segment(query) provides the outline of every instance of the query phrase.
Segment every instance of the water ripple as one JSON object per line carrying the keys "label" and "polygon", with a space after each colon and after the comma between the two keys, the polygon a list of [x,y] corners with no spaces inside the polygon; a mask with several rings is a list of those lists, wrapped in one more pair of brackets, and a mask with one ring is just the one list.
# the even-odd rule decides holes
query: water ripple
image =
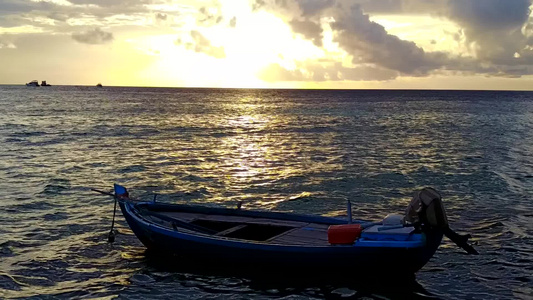
{"label": "water ripple", "polygon": [[[533,254],[533,184],[533,99],[531,93],[507,92],[433,91],[328,91],[250,90],[53,87],[43,90],[1,85],[0,117],[0,241],[0,298],[67,298],[188,299],[296,299],[471,298],[526,299],[532,294]],[[242,200],[244,209],[268,209],[304,213],[344,216],[347,198],[352,201],[355,218],[373,220],[391,212],[402,213],[415,190],[424,186],[433,186],[442,192],[452,228],[471,233],[481,256],[465,256],[451,241],[445,240],[433,259],[413,279],[406,282],[358,282],[349,278],[330,280],[326,278],[297,280],[266,275],[258,278],[249,274],[228,274],[227,270],[206,270],[196,265],[167,269],[166,263],[156,262],[135,237],[120,215],[116,223],[117,238],[113,246],[106,243],[112,215],[113,200],[90,192],[89,186],[108,190],[115,181],[130,186],[134,197],[152,200],[154,192],[160,201],[233,207]]]}

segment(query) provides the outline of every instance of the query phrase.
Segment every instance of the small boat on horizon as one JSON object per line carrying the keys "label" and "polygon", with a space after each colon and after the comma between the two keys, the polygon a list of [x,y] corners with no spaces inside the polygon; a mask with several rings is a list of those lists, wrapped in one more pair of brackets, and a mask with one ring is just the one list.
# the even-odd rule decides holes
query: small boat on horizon
{"label": "small boat on horizon", "polygon": [[[113,193],[93,189],[93,191],[112,196],[118,204],[130,228],[141,242],[151,251],[163,254],[170,254],[170,262],[186,261],[217,266],[239,267],[284,272],[312,272],[325,271],[334,274],[345,273],[354,276],[359,273],[364,276],[372,274],[396,276],[414,274],[429,261],[439,246],[444,234],[470,254],[478,254],[467,242],[469,236],[456,234],[449,227],[440,196],[434,189],[426,188],[418,192],[411,202],[405,215],[389,215],[382,220],[376,222],[352,221],[350,201],[347,209],[348,219],[277,212],[243,210],[240,204],[235,209],[188,205],[159,203],[155,200],[147,202],[131,199],[125,187],[115,184]],[[114,241],[114,219],[108,239],[110,243]]]}
{"label": "small boat on horizon", "polygon": [[27,83],[26,82],[26,86],[34,87],[38,87],[40,86],[37,80],[32,80],[31,82]]}
{"label": "small boat on horizon", "polygon": [[52,85],[48,84],[47,83],[45,80],[41,82],[41,86],[50,86]]}
{"label": "small boat on horizon", "polygon": [[98,87],[103,87],[101,83],[99,83],[95,86]]}

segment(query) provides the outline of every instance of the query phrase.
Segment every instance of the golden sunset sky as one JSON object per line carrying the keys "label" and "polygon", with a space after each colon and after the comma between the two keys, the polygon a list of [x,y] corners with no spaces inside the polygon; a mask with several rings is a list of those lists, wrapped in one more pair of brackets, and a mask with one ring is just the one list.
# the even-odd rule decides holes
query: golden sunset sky
{"label": "golden sunset sky", "polygon": [[193,1],[189,0],[0,0],[0,84],[22,84],[31,80],[45,80],[54,85],[94,85],[99,82],[107,86],[228,87],[295,88],[345,88],[496,89],[533,90],[533,23],[530,0],[248,0]]}

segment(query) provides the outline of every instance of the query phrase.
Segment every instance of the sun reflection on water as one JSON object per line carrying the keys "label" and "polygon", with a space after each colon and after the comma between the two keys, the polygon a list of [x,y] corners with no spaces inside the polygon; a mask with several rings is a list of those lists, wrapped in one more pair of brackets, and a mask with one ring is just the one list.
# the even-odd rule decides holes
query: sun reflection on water
{"label": "sun reflection on water", "polygon": [[[414,190],[422,186],[431,185],[442,191],[451,225],[459,229],[470,229],[484,254],[476,261],[463,259],[446,240],[426,272],[419,273],[423,283],[446,296],[469,297],[472,290],[498,292],[489,281],[472,276],[472,271],[496,277],[506,286],[523,287],[527,280],[519,270],[531,266],[531,201],[532,101],[526,101],[498,101],[485,101],[483,92],[477,101],[436,101],[433,95],[449,95],[438,92],[424,92],[432,97],[422,101],[387,101],[382,92],[351,92],[158,89],[118,88],[92,91],[69,87],[36,91],[1,87],[2,93],[16,95],[2,102],[5,113],[0,115],[1,157],[0,226],[0,298],[31,297],[39,294],[69,298],[83,298],[145,296],[156,290],[164,297],[178,293],[212,297],[210,289],[200,291],[188,283],[202,283],[205,278],[167,276],[146,266],[144,249],[118,213],[118,237],[113,247],[106,242],[113,210],[113,200],[90,193],[87,187],[110,188],[113,182],[123,183],[140,199],[151,200],[155,191],[158,201],[234,207],[236,201],[243,201],[245,209],[268,209],[318,215],[345,216],[346,198],[353,201],[354,217],[376,220],[388,212],[402,212]],[[244,286],[243,297],[255,297],[257,291]],[[225,296],[242,295],[232,285]],[[459,282],[456,275],[474,279]],[[410,94],[406,91],[396,91],[392,96]],[[459,288],[451,290],[449,283]]]}
{"label": "sun reflection on water", "polygon": [[218,154],[222,156],[221,165],[223,167],[226,180],[226,185],[230,187],[242,187],[261,180],[268,180],[272,178],[273,172],[269,165],[272,159],[276,159],[276,157],[272,157],[273,152],[270,143],[265,143],[264,138],[259,133],[271,124],[273,117],[256,111],[261,106],[240,103],[235,110],[242,113],[237,115],[229,115],[227,119],[222,121],[226,123],[227,135],[219,139],[217,150]]}

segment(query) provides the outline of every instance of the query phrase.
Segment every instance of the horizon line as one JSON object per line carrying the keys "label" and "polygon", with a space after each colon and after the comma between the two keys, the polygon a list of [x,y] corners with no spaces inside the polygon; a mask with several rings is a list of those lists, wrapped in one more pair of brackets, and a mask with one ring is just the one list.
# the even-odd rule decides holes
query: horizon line
{"label": "horizon line", "polygon": [[[156,88],[179,89],[215,89],[238,90],[305,90],[344,91],[470,91],[515,92],[533,92],[533,89],[492,89],[464,89],[456,88],[458,89],[440,88],[427,89],[421,88],[344,88],[303,88],[297,87],[293,88],[287,87],[280,88],[272,87],[217,87],[195,86],[130,86],[128,85],[120,86],[111,85],[107,86],[103,85],[103,88]],[[72,84],[54,84],[44,88],[57,87],[97,87],[97,85]],[[8,84],[0,83],[0,86],[25,86],[25,84]]]}

